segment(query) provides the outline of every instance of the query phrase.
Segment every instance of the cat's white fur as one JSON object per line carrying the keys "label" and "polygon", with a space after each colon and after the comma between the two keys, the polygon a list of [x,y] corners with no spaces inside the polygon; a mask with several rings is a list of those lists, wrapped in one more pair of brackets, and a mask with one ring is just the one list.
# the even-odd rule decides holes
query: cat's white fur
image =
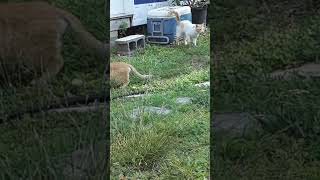
{"label": "cat's white fur", "polygon": [[192,42],[196,47],[197,45],[197,39],[200,33],[204,32],[205,28],[204,24],[192,24],[189,20],[185,20],[181,21],[178,13],[174,11],[171,11],[171,13],[175,15],[177,23],[176,32],[176,41],[179,46],[179,40],[182,39],[184,40],[184,44],[187,45],[189,41],[190,43],[192,40]]}

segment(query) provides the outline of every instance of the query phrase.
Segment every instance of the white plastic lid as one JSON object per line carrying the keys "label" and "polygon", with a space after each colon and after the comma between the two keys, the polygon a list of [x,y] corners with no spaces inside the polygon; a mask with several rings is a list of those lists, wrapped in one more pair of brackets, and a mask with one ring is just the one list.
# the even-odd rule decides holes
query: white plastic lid
{"label": "white plastic lid", "polygon": [[170,17],[174,17],[174,15],[170,14],[170,11],[174,11],[173,10],[179,13],[180,17],[182,15],[191,13],[191,8],[188,6],[166,6],[164,7],[163,7],[155,9],[148,11],[147,17],[148,16],[150,18],[161,18],[166,17],[164,18]]}

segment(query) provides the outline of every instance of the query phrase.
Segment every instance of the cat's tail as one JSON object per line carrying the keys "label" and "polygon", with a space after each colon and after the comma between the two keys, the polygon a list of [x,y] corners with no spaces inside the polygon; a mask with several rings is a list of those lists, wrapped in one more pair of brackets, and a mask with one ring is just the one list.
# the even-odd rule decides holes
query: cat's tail
{"label": "cat's tail", "polygon": [[143,75],[138,72],[132,65],[129,65],[130,68],[134,73],[136,75],[142,79],[149,79],[153,77],[152,75]]}
{"label": "cat's tail", "polygon": [[178,12],[174,11],[171,11],[171,13],[175,15],[177,23],[178,24],[180,24],[181,20],[179,15]]}
{"label": "cat's tail", "polygon": [[72,14],[68,12],[58,8],[56,8],[56,10],[61,16],[71,27],[73,31],[76,35],[77,40],[80,41],[80,45],[90,49],[91,49],[97,53],[101,58],[106,59],[106,57],[109,51],[109,46],[106,42],[105,44],[95,38],[92,34],[87,31],[77,17],[76,17]]}

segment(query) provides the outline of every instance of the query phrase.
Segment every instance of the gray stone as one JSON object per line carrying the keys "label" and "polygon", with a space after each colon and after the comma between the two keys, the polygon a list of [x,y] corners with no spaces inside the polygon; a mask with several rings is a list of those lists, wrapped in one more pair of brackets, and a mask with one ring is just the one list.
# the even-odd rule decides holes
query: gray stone
{"label": "gray stone", "polygon": [[143,97],[151,94],[137,94],[133,95],[125,96],[127,98],[132,98],[139,97]]}
{"label": "gray stone", "polygon": [[278,70],[270,74],[271,77],[274,78],[279,78],[288,79],[292,78],[296,75],[299,75],[307,78],[314,77],[320,77],[320,64],[313,63],[309,63],[297,68],[294,68],[286,70]]}
{"label": "gray stone", "polygon": [[200,84],[195,84],[196,87],[206,87],[204,88],[209,87],[210,87],[210,83],[208,80],[207,82],[199,83]]}
{"label": "gray stone", "polygon": [[51,109],[47,111],[49,112],[55,112],[59,113],[68,112],[90,112],[97,111],[103,108],[104,108],[104,104],[100,104],[96,105],[92,105],[76,107],[71,107],[61,108]]}
{"label": "gray stone", "polygon": [[182,104],[183,105],[192,103],[191,98],[187,97],[180,97],[176,99],[176,103],[178,104]]}
{"label": "gray stone", "polygon": [[262,130],[260,123],[248,113],[242,112],[240,113],[214,113],[212,118],[213,132],[219,137],[242,137],[248,135],[253,132]]}
{"label": "gray stone", "polygon": [[141,107],[134,109],[130,115],[130,117],[134,119],[138,117],[140,114],[144,112],[157,114],[160,115],[166,115],[170,113],[171,113],[172,110],[161,107],[154,107],[150,106],[152,107]]}
{"label": "gray stone", "polygon": [[76,78],[72,80],[71,84],[75,86],[82,86],[83,85],[83,81],[80,79],[76,79]]}

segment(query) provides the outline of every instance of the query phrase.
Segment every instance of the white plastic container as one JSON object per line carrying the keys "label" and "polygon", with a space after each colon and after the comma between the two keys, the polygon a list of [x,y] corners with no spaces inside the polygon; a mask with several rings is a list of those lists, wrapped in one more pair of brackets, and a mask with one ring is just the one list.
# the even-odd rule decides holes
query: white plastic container
{"label": "white plastic container", "polygon": [[191,15],[191,10],[189,6],[167,6],[165,7],[159,8],[152,10],[148,11],[148,15],[146,16],[149,18],[166,18],[175,17],[171,14],[169,14],[170,11],[174,11],[178,12],[180,16],[187,15]]}

